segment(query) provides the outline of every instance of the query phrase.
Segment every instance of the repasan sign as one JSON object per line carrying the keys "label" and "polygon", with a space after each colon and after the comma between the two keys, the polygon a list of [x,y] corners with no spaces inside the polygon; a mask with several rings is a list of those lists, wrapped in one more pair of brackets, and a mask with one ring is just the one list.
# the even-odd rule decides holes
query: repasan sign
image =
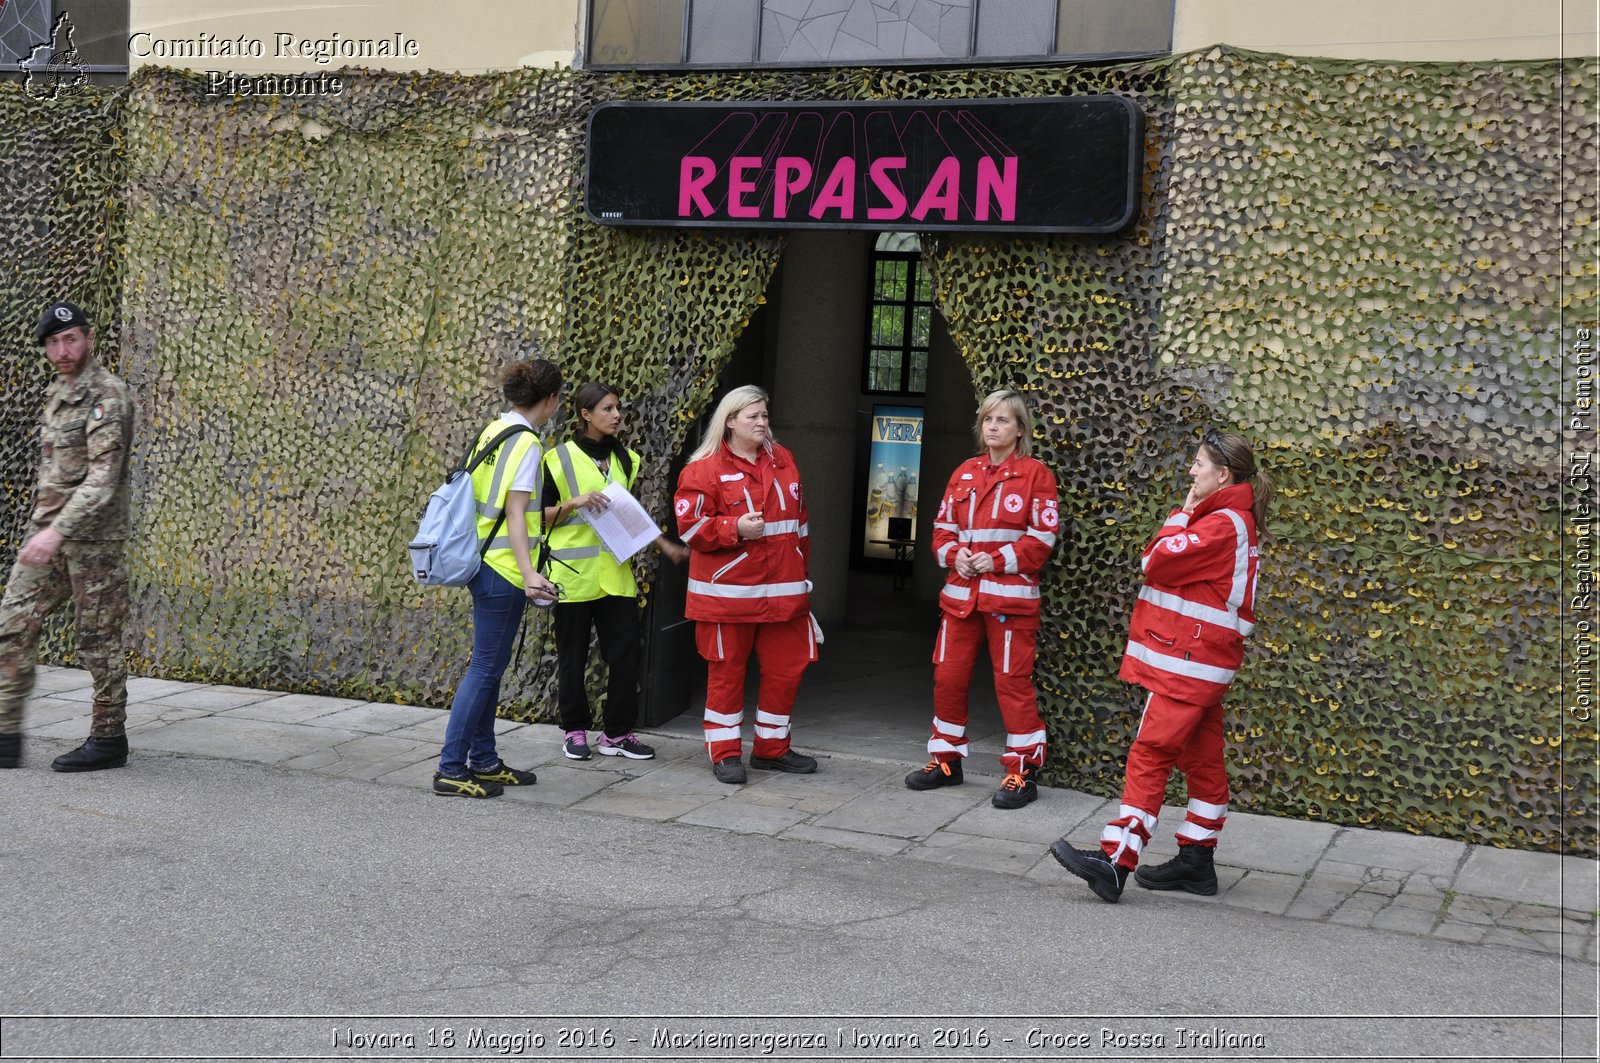
{"label": "repasan sign", "polygon": [[1142,148],[1142,116],[1132,101],[1115,95],[1025,99],[848,103],[603,103],[589,120],[585,207],[592,220],[609,225],[1111,233],[1124,229],[1137,217]]}

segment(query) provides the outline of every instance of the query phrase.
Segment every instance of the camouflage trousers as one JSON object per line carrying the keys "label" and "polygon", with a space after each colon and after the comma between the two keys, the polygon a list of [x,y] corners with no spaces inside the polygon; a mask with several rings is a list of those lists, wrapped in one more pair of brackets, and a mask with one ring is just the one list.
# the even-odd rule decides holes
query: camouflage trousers
{"label": "camouflage trousers", "polygon": [[73,601],[79,659],[93,678],[92,736],[121,736],[125,729],[127,668],[123,638],[129,603],[124,540],[101,541],[64,541],[49,565],[35,566],[15,562],[0,604],[0,735],[19,732],[25,704],[34,686],[38,642],[46,618],[70,597]]}

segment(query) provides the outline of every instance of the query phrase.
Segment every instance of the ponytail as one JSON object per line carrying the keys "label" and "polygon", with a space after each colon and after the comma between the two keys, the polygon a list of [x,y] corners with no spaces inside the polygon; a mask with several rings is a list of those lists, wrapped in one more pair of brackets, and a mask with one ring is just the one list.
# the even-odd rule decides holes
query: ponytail
{"label": "ponytail", "polygon": [[1258,537],[1265,539],[1268,535],[1268,510],[1275,491],[1275,485],[1271,477],[1263,470],[1259,468],[1248,440],[1240,434],[1213,430],[1205,433],[1200,445],[1207,451],[1212,462],[1230,469],[1235,483],[1251,483],[1253,498],[1252,512]]}

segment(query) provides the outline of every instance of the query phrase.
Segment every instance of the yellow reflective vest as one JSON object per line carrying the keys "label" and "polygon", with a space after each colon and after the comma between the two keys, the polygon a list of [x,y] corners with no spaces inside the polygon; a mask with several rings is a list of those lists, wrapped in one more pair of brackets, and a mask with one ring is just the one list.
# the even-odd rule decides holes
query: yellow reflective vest
{"label": "yellow reflective vest", "polygon": [[[494,459],[481,462],[472,473],[474,499],[477,504],[477,532],[480,542],[486,538],[504,513],[512,479],[524,456],[530,454],[542,474],[541,458],[536,432],[528,431],[513,436],[502,445]],[[517,564],[506,524],[502,521],[482,560],[518,588],[523,586],[521,570]],[[531,559],[537,563],[542,523],[542,510],[539,502],[542,492],[540,477],[536,476],[535,488],[529,502],[526,519]],[[501,432],[521,422],[501,416],[489,424],[480,434],[473,450],[474,454]]]}
{"label": "yellow reflective vest", "polygon": [[[574,513],[549,530],[548,543],[552,560],[547,576],[562,587],[562,600],[570,602],[587,601],[606,596],[635,597],[637,589],[631,566],[620,562],[604,547],[599,537],[581,517]],[[550,449],[544,456],[544,472],[556,486],[562,503],[585,493],[604,489],[608,482],[616,482],[631,493],[639,475],[640,458],[637,452],[628,449],[631,469],[625,478],[615,454],[608,464],[608,473],[602,474],[597,464],[574,442],[569,440]]]}

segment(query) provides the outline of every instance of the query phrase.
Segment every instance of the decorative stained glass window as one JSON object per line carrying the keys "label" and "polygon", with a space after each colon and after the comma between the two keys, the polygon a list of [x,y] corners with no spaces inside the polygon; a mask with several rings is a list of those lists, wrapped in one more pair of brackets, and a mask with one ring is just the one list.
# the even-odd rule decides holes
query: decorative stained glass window
{"label": "decorative stained glass window", "polygon": [[879,237],[872,256],[872,290],[869,297],[863,391],[879,394],[923,395],[926,390],[928,358],[932,328],[933,300],[930,280],[921,260],[918,238],[914,234],[886,233]]}

